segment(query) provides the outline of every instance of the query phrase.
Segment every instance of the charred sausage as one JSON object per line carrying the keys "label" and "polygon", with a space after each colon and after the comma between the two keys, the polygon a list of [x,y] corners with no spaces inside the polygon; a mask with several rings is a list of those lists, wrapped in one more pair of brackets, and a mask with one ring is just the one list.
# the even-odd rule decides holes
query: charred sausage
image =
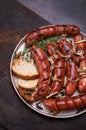
{"label": "charred sausage", "polygon": [[52,76],[51,87],[49,93],[50,94],[57,92],[61,92],[60,91],[62,88],[64,81],[65,69],[64,68],[65,64],[64,66],[64,60],[59,56],[55,54],[55,52],[57,48],[57,46],[53,43],[49,43],[47,46],[47,52],[50,57],[51,55],[52,61],[52,63],[50,64],[52,64],[54,68],[52,70]]}
{"label": "charred sausage", "polygon": [[76,60],[77,64],[78,63],[81,61],[86,59],[86,42],[84,38],[84,35],[83,37],[80,33],[78,36],[77,34],[74,38],[75,45],[76,55],[78,53]]}
{"label": "charred sausage", "polygon": [[34,100],[38,100],[41,99],[46,96],[47,93],[49,88],[49,84],[50,72],[50,68],[49,61],[48,61],[46,53],[40,48],[36,47],[38,46],[33,45],[31,49],[31,51],[32,57],[33,57],[38,69],[39,73],[39,78],[38,89],[36,94],[34,98],[36,99]]}
{"label": "charred sausage", "polygon": [[44,102],[45,105],[49,110],[54,111],[58,111],[56,112],[62,111],[76,109],[78,109],[86,106],[86,93],[85,93],[72,97],[67,97],[52,99],[45,99]]}
{"label": "charred sausage", "polygon": [[64,78],[65,72],[64,68],[60,68],[56,67],[57,68],[54,68],[53,72],[52,76],[53,74],[53,80],[51,84],[50,94],[57,92],[60,92],[61,88],[62,89],[64,82]]}
{"label": "charred sausage", "polygon": [[65,55],[71,54],[70,53],[72,49],[72,46],[70,42],[65,39],[63,39],[59,41],[58,44],[60,52],[61,52]]}
{"label": "charred sausage", "polygon": [[47,52],[49,56],[53,56],[57,47],[55,43],[49,43],[46,47]]}
{"label": "charred sausage", "polygon": [[[81,40],[84,40],[84,37],[82,35],[77,35],[74,37],[74,41],[76,45],[76,50],[78,51],[78,50],[86,50],[86,41],[81,41]],[[81,42],[80,41],[81,41]],[[80,42],[80,43],[79,43]]]}
{"label": "charred sausage", "polygon": [[84,60],[80,62],[80,66],[79,69],[81,77],[78,83],[78,89],[80,93],[85,92],[86,92],[86,60]]}
{"label": "charred sausage", "polygon": [[80,33],[80,30],[78,26],[72,25],[49,25],[51,26],[47,26],[39,28],[33,31],[26,35],[28,36],[25,37],[25,41],[27,45],[32,45],[33,43],[38,41],[39,40],[43,39],[47,37],[56,35],[57,34],[63,34],[72,35],[76,35]]}
{"label": "charred sausage", "polygon": [[66,95],[71,96],[76,90],[77,85],[77,81],[76,81],[78,77],[78,68],[76,64],[75,64],[71,58],[69,58],[66,63],[67,65],[67,79],[66,90],[65,91]]}
{"label": "charred sausage", "polygon": [[82,92],[86,92],[86,75],[80,79],[78,85],[78,89],[80,93]]}
{"label": "charred sausage", "polygon": [[84,37],[80,34],[74,36],[74,41],[75,43],[79,41],[84,39]]}

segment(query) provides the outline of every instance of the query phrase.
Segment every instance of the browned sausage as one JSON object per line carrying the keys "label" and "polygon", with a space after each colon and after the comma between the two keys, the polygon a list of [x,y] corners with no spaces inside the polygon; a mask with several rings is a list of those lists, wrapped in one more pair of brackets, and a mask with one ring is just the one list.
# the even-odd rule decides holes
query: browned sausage
{"label": "browned sausage", "polygon": [[76,79],[78,78],[78,68],[76,64],[75,64],[71,58],[67,60],[67,76],[66,74],[67,78],[66,90],[65,91],[66,95],[70,96],[76,91],[77,83]]}
{"label": "browned sausage", "polygon": [[84,60],[80,62],[79,70],[81,75],[81,77],[78,83],[78,89],[80,93],[82,92],[86,92],[86,60]]}
{"label": "browned sausage", "polygon": [[76,35],[74,38],[75,45],[76,43],[77,45],[76,46],[76,50],[86,50],[86,42],[83,41],[79,43],[76,42],[78,42],[82,40],[84,40],[84,36],[80,35]]}
{"label": "browned sausage", "polygon": [[28,36],[25,37],[25,41],[27,45],[30,45],[37,41],[47,37],[56,35],[57,34],[63,34],[72,35],[76,35],[80,33],[80,30],[78,26],[72,25],[49,25],[51,26],[47,26],[39,28],[33,31],[26,35]]}
{"label": "browned sausage", "polygon": [[41,49],[34,45],[33,45],[31,49],[31,51],[32,57],[33,57],[38,69],[39,73],[39,78],[38,89],[36,94],[34,98],[36,99],[34,100],[38,100],[41,99],[46,96],[47,93],[49,88],[50,73],[50,68],[49,61],[48,61],[46,53]]}
{"label": "browned sausage", "polygon": [[53,61],[53,63],[52,63],[54,68],[52,70],[52,76],[51,87],[49,93],[50,94],[57,92],[61,92],[59,91],[61,90],[64,83],[64,78],[65,72],[64,65],[65,67],[64,61],[61,57],[55,54],[55,52],[57,48],[56,44],[52,43],[49,43],[47,46],[47,52],[50,57],[51,55],[51,57]]}
{"label": "browned sausage", "polygon": [[70,42],[65,39],[63,39],[59,41],[58,44],[60,51],[61,52],[65,55],[67,55],[71,52],[72,46]]}
{"label": "browned sausage", "polygon": [[86,58],[84,61],[83,59],[80,63],[79,70],[82,71],[86,70]]}
{"label": "browned sausage", "polygon": [[60,92],[61,88],[62,89],[64,82],[64,78],[65,72],[64,68],[61,68],[57,67],[55,68],[54,68],[53,72],[52,76],[53,74],[53,80],[51,84],[51,88],[49,93],[52,94],[50,93]]}
{"label": "browned sausage", "polygon": [[86,92],[86,75],[80,79],[78,85],[78,89],[80,93],[82,92]]}
{"label": "browned sausage", "polygon": [[57,47],[55,43],[49,43],[46,47],[47,52],[49,56],[53,56]]}
{"label": "browned sausage", "polygon": [[81,42],[83,43],[78,43],[76,47],[76,50],[86,50],[86,42]]}
{"label": "browned sausage", "polygon": [[86,93],[85,93],[72,97],[67,97],[52,99],[45,99],[44,102],[45,106],[50,110],[55,111],[59,111],[57,112],[62,111],[76,109],[78,109],[86,106]]}
{"label": "browned sausage", "polygon": [[79,43],[76,43],[82,40],[84,40],[84,35],[83,37],[80,33],[78,36],[77,34],[74,38],[75,46],[76,52],[79,52],[81,54],[77,55],[76,62],[79,63],[81,61],[86,59],[86,42],[83,42],[83,41]]}
{"label": "browned sausage", "polygon": [[80,34],[76,35],[75,34],[74,41],[75,43],[79,41],[84,39],[84,37]]}

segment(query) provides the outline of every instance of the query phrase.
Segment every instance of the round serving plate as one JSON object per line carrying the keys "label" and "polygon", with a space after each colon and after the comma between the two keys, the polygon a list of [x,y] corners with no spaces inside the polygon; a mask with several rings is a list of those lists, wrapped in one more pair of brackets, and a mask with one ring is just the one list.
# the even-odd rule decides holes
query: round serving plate
{"label": "round serving plate", "polygon": [[[21,100],[30,108],[40,114],[44,115],[48,117],[59,118],[69,118],[77,116],[86,112],[86,108],[76,109],[67,111],[63,111],[58,113],[52,113],[46,108],[42,102],[38,101],[38,102],[31,103],[27,103],[22,97],[19,93],[17,89],[18,85],[17,84],[17,77],[12,74],[12,72],[11,68],[14,57],[15,52],[17,52],[17,53],[23,50],[25,46],[25,44],[24,40],[26,36],[26,34],[17,45],[13,52],[11,59],[10,66],[10,74],[12,83],[15,90]],[[81,32],[81,33],[85,38],[86,36],[86,34],[85,34]],[[39,106],[36,105],[39,104]],[[38,103],[40,102],[40,104]]]}

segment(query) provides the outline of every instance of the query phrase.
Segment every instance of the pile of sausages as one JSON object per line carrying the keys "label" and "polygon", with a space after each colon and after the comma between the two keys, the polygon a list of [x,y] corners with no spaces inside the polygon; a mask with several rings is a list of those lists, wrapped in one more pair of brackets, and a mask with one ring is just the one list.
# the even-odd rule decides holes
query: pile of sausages
{"label": "pile of sausages", "polygon": [[[49,26],[43,27],[35,30],[30,33],[26,36],[25,41],[28,46],[31,46],[31,53],[34,60],[37,66],[39,73],[39,80],[37,92],[34,98],[36,100],[43,100],[43,103],[50,109],[48,110],[57,111],[61,111],[74,109],[79,108],[86,106],[86,41],[82,35],[80,34],[80,30],[78,26],[72,25],[51,25]],[[46,47],[46,51],[45,53],[42,49],[35,45],[33,44],[39,40],[46,38],[50,36],[59,35],[63,35],[61,34],[65,34],[68,36],[72,36],[74,40],[74,45],[70,43],[72,42],[68,40],[65,37],[58,41],[57,44],[53,43],[49,43]],[[52,97],[48,99],[46,99],[46,96],[52,94],[56,92],[61,93],[59,92],[63,89],[65,89],[65,97],[55,98],[57,97]],[[79,94],[75,96],[71,96],[76,92],[77,89],[79,92]]]}

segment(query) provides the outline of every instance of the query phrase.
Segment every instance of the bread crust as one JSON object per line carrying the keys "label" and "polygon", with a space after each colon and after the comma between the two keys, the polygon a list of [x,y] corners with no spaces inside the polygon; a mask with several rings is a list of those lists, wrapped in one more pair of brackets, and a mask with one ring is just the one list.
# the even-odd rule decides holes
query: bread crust
{"label": "bread crust", "polygon": [[[17,58],[19,59],[14,59],[12,65],[12,67],[11,67],[13,75],[14,75],[22,79],[26,80],[33,79],[37,79],[39,77],[39,73],[38,72],[35,68],[36,68],[35,64],[30,64],[33,65],[33,68],[35,72],[33,74],[29,72],[29,68],[28,68],[30,63],[25,61],[27,61],[27,60],[23,58]],[[28,73],[26,74],[27,73],[23,73],[18,70],[16,70],[16,67],[23,66],[22,64],[25,64],[23,65],[27,64],[26,65],[25,68],[22,69],[28,69]],[[21,71],[22,71],[22,70],[21,69]],[[30,71],[31,71],[31,70],[30,69]]]}
{"label": "bread crust", "polygon": [[34,102],[34,98],[35,92],[32,93],[31,91],[31,95],[28,94],[28,90],[20,88],[21,87],[17,87],[17,89],[22,98],[26,100],[24,101],[28,101],[26,102],[30,103]]}
{"label": "bread crust", "polygon": [[36,89],[36,87],[38,83],[38,79],[30,80],[25,80],[18,78],[18,87],[23,88],[21,89],[25,89],[31,91],[37,90]]}

